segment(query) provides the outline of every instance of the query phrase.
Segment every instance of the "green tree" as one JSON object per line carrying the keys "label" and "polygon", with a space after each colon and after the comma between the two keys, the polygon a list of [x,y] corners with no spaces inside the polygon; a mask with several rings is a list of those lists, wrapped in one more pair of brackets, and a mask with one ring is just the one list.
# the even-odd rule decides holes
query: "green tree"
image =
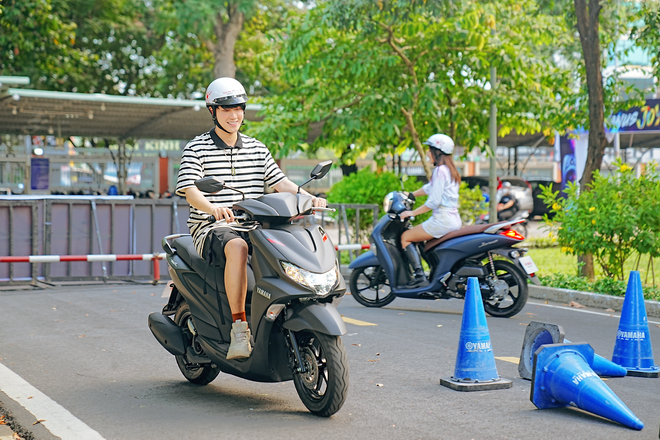
{"label": "green tree", "polygon": [[654,70],[654,74],[656,78],[660,79],[660,1],[656,0],[648,0],[644,2],[639,2],[639,11],[637,15],[637,21],[631,29],[631,36],[635,41],[637,45],[647,50],[651,56],[651,60]]}
{"label": "green tree", "polygon": [[[630,2],[602,2],[598,0],[555,0],[542,2],[542,6],[548,13],[566,19],[566,33],[561,35],[555,56],[573,72],[576,86],[573,92],[565,95],[564,118],[554,120],[552,126],[561,131],[573,130],[579,127],[589,130],[589,144],[585,166],[580,184],[581,191],[589,191],[594,172],[600,170],[607,142],[605,135],[605,116],[626,108],[635,102],[624,102],[621,97],[622,85],[615,70],[605,81],[602,73],[607,62],[619,56],[615,49],[620,39],[629,33],[634,17],[634,4]],[[593,262],[590,254],[578,255],[582,274],[593,280],[594,275]],[[631,87],[627,87],[626,93],[638,99],[640,95]],[[578,58],[574,54],[582,54]]]}
{"label": "green tree", "polygon": [[[493,63],[502,77],[497,91],[501,135],[514,129],[518,132],[539,131],[543,120],[559,113],[561,103],[556,99],[557,91],[568,87],[568,74],[555,66],[548,58],[537,56],[538,47],[551,47],[562,21],[552,16],[537,14],[538,9],[533,1],[434,3],[433,8],[413,2],[349,0],[323,2],[312,10],[284,35],[287,41],[280,58],[282,77],[287,86],[283,93],[266,102],[265,119],[258,128],[259,135],[283,156],[292,150],[307,148],[312,152],[321,147],[332,148],[344,163],[353,161],[368,148],[376,147],[376,160],[381,161],[388,155],[413,147],[424,157],[421,141],[435,132],[444,132],[453,136],[460,146],[485,148],[488,137],[488,115],[483,111],[489,107],[489,68]],[[502,17],[497,33],[491,34],[496,8]],[[430,172],[430,164],[423,162],[428,176]]]}
{"label": "green tree", "polygon": [[64,75],[68,69],[68,61],[86,62],[85,54],[75,49],[75,25],[64,20],[54,11],[51,0],[5,0],[0,5],[0,74],[8,76],[15,75],[29,76],[37,85],[47,81],[40,79],[47,74],[54,76]]}

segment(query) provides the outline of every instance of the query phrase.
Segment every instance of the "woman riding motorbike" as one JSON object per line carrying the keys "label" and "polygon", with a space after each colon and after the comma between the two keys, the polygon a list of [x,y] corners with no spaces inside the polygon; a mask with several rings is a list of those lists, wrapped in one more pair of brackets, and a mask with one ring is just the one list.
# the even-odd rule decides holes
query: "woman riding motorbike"
{"label": "woman riding motorbike", "polygon": [[450,137],[444,134],[435,134],[423,143],[430,146],[427,155],[435,167],[430,182],[412,193],[416,197],[428,195],[427,201],[421,206],[412,211],[405,211],[400,214],[402,219],[423,214],[433,209],[433,215],[426,221],[404,232],[401,237],[401,245],[409,262],[414,270],[414,278],[406,287],[418,287],[428,282],[423,270],[420,255],[416,243],[427,241],[433,238],[438,238],[450,232],[461,228],[462,224],[458,211],[459,189],[461,178],[453,162],[452,155],[454,148],[454,142]]}

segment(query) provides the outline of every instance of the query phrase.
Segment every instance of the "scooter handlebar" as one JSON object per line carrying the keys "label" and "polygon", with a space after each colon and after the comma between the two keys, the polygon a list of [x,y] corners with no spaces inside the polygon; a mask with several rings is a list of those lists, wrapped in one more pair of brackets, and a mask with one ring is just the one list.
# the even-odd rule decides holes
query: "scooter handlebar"
{"label": "scooter handlebar", "polygon": [[[235,220],[245,220],[247,219],[247,215],[245,213],[239,214],[238,215],[237,211],[233,211]],[[210,215],[205,219],[209,222],[215,223],[217,221],[215,217],[216,216]]]}

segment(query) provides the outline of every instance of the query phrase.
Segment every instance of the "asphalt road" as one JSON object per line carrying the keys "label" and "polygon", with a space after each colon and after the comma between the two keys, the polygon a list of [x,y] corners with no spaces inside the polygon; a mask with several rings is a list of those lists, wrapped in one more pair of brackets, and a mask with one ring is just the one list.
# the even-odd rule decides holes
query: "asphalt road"
{"label": "asphalt road", "polygon": [[[439,379],[454,373],[463,304],[461,300],[396,300],[384,309],[366,309],[347,296],[338,308],[343,317],[376,325],[347,324],[348,332],[343,338],[350,364],[350,391],[342,410],[327,420],[310,415],[299,399],[292,382],[273,384],[255,383],[224,374],[203,388],[186,382],[172,357],[154,339],[147,326],[147,314],[161,309],[166,300],[161,297],[163,286],[137,285],[97,285],[0,292],[0,363],[71,413],[75,418],[106,439],[234,439],[262,437],[296,439],[363,438],[428,439],[657,439],[660,425],[660,379],[628,377],[607,379],[606,383],[646,425],[639,432],[573,408],[538,410],[529,400],[530,382],[519,378],[515,361],[519,356],[526,325],[532,320],[562,324],[568,340],[589,342],[600,356],[611,358],[619,319],[600,310],[573,309],[532,299],[519,315],[510,319],[487,318],[495,357],[497,366],[500,376],[513,380],[512,389],[465,393],[439,386]],[[0,391],[0,401],[36,439],[53,439],[47,425],[60,417],[56,413],[33,426],[38,419]],[[652,319],[650,332],[657,364],[660,359],[660,324]]]}

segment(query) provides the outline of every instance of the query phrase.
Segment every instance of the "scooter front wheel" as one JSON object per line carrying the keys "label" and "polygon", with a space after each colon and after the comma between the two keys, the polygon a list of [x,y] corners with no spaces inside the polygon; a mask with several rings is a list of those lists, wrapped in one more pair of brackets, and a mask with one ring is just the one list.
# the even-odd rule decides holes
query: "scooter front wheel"
{"label": "scooter front wheel", "polygon": [[354,269],[349,280],[349,286],[351,294],[357,302],[367,307],[382,307],[391,303],[397,297],[391,292],[387,277],[382,266],[368,266]]}
{"label": "scooter front wheel", "polygon": [[300,398],[309,411],[316,415],[323,417],[329,417],[338,411],[342,406],[347,396],[349,381],[347,357],[343,343],[339,336],[331,336],[309,330],[294,333],[305,372],[301,373],[295,373],[293,377],[295,387]]}
{"label": "scooter front wheel", "polygon": [[[216,366],[212,364],[201,364],[190,362],[185,355],[177,355],[175,356],[178,367],[186,379],[192,383],[200,385],[205,385],[211,382],[218,376],[220,369]],[[185,301],[181,301],[176,310],[174,318],[174,322],[183,329],[184,342],[187,349],[190,345],[195,351],[195,343],[194,336],[191,332],[187,322],[192,317],[189,306]],[[198,346],[196,351],[202,351]]]}

